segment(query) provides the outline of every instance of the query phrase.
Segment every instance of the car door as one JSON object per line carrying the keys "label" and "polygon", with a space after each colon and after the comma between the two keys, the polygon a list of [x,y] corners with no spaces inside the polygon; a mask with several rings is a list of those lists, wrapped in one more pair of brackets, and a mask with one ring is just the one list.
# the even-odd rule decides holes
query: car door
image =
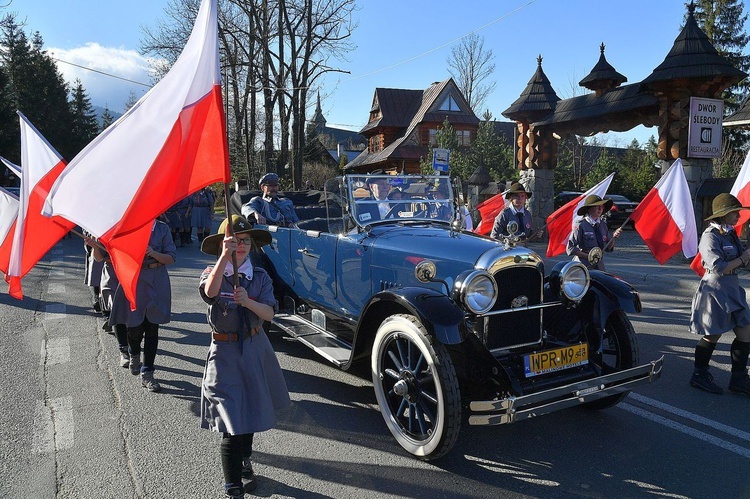
{"label": "car door", "polygon": [[294,277],[294,289],[297,294],[306,301],[317,304],[327,309],[334,309],[337,295],[336,275],[337,235],[326,232],[307,230],[292,230],[290,244],[291,272]]}

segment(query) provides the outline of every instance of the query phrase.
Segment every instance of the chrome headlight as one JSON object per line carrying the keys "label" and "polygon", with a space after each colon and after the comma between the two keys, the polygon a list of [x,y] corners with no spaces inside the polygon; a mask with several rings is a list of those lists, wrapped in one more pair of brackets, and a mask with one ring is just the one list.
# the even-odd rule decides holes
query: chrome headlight
{"label": "chrome headlight", "polygon": [[467,270],[458,275],[455,282],[453,290],[453,299],[457,302],[462,304],[471,312],[475,314],[482,314],[488,312],[494,305],[497,298],[497,285],[493,277],[486,270]]}
{"label": "chrome headlight", "polygon": [[549,279],[551,290],[563,300],[577,302],[583,299],[589,288],[590,284],[590,277],[587,268],[579,262],[571,261],[566,263],[562,262],[558,263],[553,269]]}

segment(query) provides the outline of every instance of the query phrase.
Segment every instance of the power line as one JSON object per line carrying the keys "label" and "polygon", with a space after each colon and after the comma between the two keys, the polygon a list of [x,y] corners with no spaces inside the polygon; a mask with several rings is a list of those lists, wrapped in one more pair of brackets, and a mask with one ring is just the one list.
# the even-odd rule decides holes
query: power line
{"label": "power line", "polygon": [[113,78],[132,83],[146,87],[150,88],[153,85],[140,82],[122,77],[109,73],[99,70],[84,66],[60,59],[53,57],[51,57],[53,60],[83,69],[89,71]]}

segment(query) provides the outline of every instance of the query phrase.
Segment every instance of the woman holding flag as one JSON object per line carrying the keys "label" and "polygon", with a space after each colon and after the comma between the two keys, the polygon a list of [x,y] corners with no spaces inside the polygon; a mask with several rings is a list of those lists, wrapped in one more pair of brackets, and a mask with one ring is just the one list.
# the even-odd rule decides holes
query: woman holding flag
{"label": "woman holding flag", "polygon": [[[603,252],[610,252],[614,251],[613,240],[619,237],[622,231],[620,227],[610,236],[607,225],[602,216],[611,209],[613,202],[607,199],[603,199],[594,193],[585,198],[584,204],[578,209],[577,214],[583,217],[573,230],[566,249],[568,255],[574,256],[574,260],[581,261],[589,268],[604,271]],[[590,260],[591,250],[599,247],[602,252],[597,262]]]}
{"label": "woman holding flag", "polygon": [[730,348],[731,358],[731,377],[728,389],[732,392],[750,395],[750,378],[747,373],[747,366],[750,349],[750,312],[743,287],[739,283],[738,270],[750,263],[750,249],[745,249],[734,229],[740,218],[739,210],[750,210],[729,192],[717,195],[712,204],[712,215],[706,220],[711,223],[701,236],[699,250],[705,271],[693,299],[690,327],[691,332],[702,335],[695,348],[694,371],[690,381],[691,386],[715,394],[722,394],[723,390],[715,382],[709,371],[709,362],[718,341],[723,333],[732,330],[736,336]]}
{"label": "woman holding flag", "polygon": [[231,215],[232,224],[225,218],[216,234],[203,239],[201,251],[219,258],[214,266],[206,268],[201,275],[199,287],[201,297],[208,305],[208,320],[212,337],[201,387],[201,427],[222,433],[220,451],[227,497],[242,497],[257,486],[251,460],[254,433],[271,429],[276,423],[275,412],[289,405],[290,399],[281,369],[269,340],[263,329],[263,322],[273,319],[276,304],[271,278],[262,268],[254,267],[248,257],[251,250],[259,248],[272,242],[270,232],[253,228],[243,216]]}

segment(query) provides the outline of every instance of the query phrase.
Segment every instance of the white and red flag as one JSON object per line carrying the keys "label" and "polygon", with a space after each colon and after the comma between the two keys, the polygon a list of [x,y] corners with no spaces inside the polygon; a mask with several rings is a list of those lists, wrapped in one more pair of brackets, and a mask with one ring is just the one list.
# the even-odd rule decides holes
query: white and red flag
{"label": "white and red flag", "polygon": [[693,257],[697,251],[697,231],[691,196],[680,158],[678,158],[638,205],[630,216],[636,229],[659,263],[663,264],[681,249],[686,258]]}
{"label": "white and red flag", "polygon": [[508,191],[503,191],[477,205],[476,208],[479,211],[481,219],[478,225],[472,232],[483,235],[490,235],[494,224],[494,221],[498,214],[507,206],[508,201],[503,198]]}
{"label": "white and red flag", "polygon": [[72,160],[50,192],[45,209],[45,214],[62,216],[74,222],[98,238],[109,251],[117,275],[131,306],[135,306],[135,289],[154,219],[180,200],[212,183],[229,181],[229,161],[220,81],[216,0],[203,0],[190,37],[180,56],[170,71],[124,115],[104,131]]}
{"label": "white and red flag", "polygon": [[[730,191],[740,202],[742,206],[750,206],[750,150]],[[702,265],[701,253],[697,253],[690,266],[701,278],[705,274],[705,270]],[[750,220],[750,210],[739,210],[740,217],[735,227],[737,234],[740,234],[742,226]]]}
{"label": "white and red flag", "polygon": [[21,280],[46,253],[55,244],[75,225],[60,217],[49,218],[42,215],[41,211],[50,188],[58,177],[66,164],[57,151],[51,146],[22,113],[18,112],[20,120],[21,142],[21,178],[19,202],[17,217],[5,280],[9,283],[9,294],[18,299],[23,299]]}
{"label": "white and red flag", "polygon": [[[19,204],[19,198],[14,194],[4,189],[0,188],[0,271],[5,276],[8,271],[9,261]],[[0,160],[6,167],[20,178],[21,176],[21,168],[1,156]]]}
{"label": "white and red flag", "polygon": [[611,173],[610,175],[578,197],[570,201],[548,216],[546,221],[549,238],[548,246],[546,256],[549,258],[561,254],[566,251],[566,247],[574,229],[578,222],[583,217],[577,214],[578,209],[583,205],[587,196],[594,195],[604,198],[610,185],[615,173]]}

